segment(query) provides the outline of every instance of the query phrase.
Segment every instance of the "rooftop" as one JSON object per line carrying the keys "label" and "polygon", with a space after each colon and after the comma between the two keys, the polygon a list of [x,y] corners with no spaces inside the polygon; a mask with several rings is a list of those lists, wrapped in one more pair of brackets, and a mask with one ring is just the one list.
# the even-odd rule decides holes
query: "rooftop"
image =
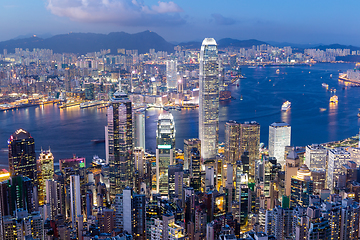
{"label": "rooftop", "polygon": [[217,44],[214,38],[205,38],[202,43],[202,45],[217,45]]}

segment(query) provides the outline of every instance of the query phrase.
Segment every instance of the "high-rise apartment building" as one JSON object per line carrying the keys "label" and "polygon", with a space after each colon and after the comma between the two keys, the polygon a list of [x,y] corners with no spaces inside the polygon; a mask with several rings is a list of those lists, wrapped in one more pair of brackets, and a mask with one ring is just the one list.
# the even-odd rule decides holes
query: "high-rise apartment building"
{"label": "high-rise apartment building", "polygon": [[246,150],[249,154],[249,181],[254,183],[255,179],[255,163],[259,158],[260,135],[260,124],[255,121],[250,121],[252,122],[247,122],[240,124],[240,135],[239,133],[240,141],[240,146],[239,144],[240,152],[240,157]]}
{"label": "high-rise apartment building", "polygon": [[145,218],[146,212],[145,195],[138,194],[134,194],[132,188],[126,187],[121,194],[117,194],[114,200],[115,216],[115,227],[122,229],[128,233],[132,235],[135,240],[146,240],[145,229],[146,231]]}
{"label": "high-rise apartment building", "polygon": [[228,163],[234,164],[238,161],[240,160],[240,151],[239,147],[240,141],[239,137],[240,133],[240,124],[235,121],[229,120],[231,121],[226,122],[225,125],[225,149],[224,147],[225,162]]}
{"label": "high-rise apartment building", "polygon": [[342,148],[337,148],[333,149],[328,150],[328,160],[327,177],[326,186],[332,193],[334,189],[334,188],[338,187],[339,179],[340,177],[343,173],[343,165],[350,161],[351,157],[349,152]]}
{"label": "high-rise apartment building", "polygon": [[109,176],[110,188],[110,198],[114,199],[115,195],[121,193],[126,186],[132,186],[133,182],[133,174],[134,170],[133,157],[133,150],[132,107],[131,102],[125,93],[118,91],[114,93],[114,94],[107,112],[108,120],[108,124],[106,128],[106,148],[108,152],[108,159],[110,170]]}
{"label": "high-rise apartment building", "polygon": [[323,170],[327,169],[327,149],[326,149],[322,146],[317,144],[314,144],[306,146],[305,160],[305,164],[309,167],[310,170]]}
{"label": "high-rise apartment building", "polygon": [[37,161],[38,175],[39,187],[38,191],[39,205],[43,205],[45,201],[46,197],[46,180],[49,180],[53,179],[54,171],[54,159],[53,155],[49,149],[47,152],[43,151],[41,151],[40,155]]}
{"label": "high-rise apartment building", "polygon": [[282,122],[274,122],[276,123],[272,123],[269,127],[269,156],[274,157],[276,157],[277,161],[283,166],[285,163],[285,148],[286,146],[290,146],[291,142],[291,126],[286,123]]}
{"label": "high-rise apartment building", "polygon": [[167,197],[168,193],[168,166],[174,164],[175,156],[175,137],[176,131],[173,117],[171,113],[165,113],[159,115],[158,119],[156,135],[157,146],[156,151],[156,192]]}
{"label": "high-rise apartment building", "polygon": [[12,177],[16,176],[21,175],[28,177],[33,183],[37,188],[38,182],[37,171],[35,149],[35,143],[29,132],[28,132],[23,129],[19,129],[11,135],[8,144],[9,154],[8,152],[9,167],[10,173]]}
{"label": "high-rise apartment building", "polygon": [[177,90],[177,60],[167,60],[166,63],[166,81],[167,91]]}
{"label": "high-rise apartment building", "polygon": [[217,42],[212,38],[205,38],[202,43],[200,54],[199,89],[200,87],[199,100],[199,138],[201,141],[201,156],[204,160],[215,159],[218,152],[218,141],[219,119],[219,74],[220,66],[218,57]]}

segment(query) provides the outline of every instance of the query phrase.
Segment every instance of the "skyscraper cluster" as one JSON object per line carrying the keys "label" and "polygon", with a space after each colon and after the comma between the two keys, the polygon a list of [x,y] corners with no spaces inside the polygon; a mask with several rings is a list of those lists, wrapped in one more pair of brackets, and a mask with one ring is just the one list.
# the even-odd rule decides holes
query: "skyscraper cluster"
{"label": "skyscraper cluster", "polygon": [[[202,43],[199,60],[199,138],[184,139],[183,151],[175,148],[176,136],[183,130],[176,125],[176,120],[170,111],[161,111],[156,121],[156,148],[154,154],[145,149],[145,124],[146,114],[142,109],[136,108],[132,99],[143,98],[139,95],[130,97],[121,87],[112,94],[107,110],[107,123],[105,127],[105,160],[95,159],[90,165],[82,156],[58,160],[60,166],[57,170],[56,153],[41,150],[37,159],[34,138],[25,129],[18,129],[10,137],[8,144],[9,173],[4,169],[0,174],[0,239],[58,239],[185,240],[284,239],[353,239],[359,238],[360,190],[358,167],[360,160],[360,148],[330,147],[326,145],[312,144],[303,148],[291,146],[291,126],[283,122],[272,123],[269,127],[268,149],[260,143],[260,124],[255,121],[238,122],[233,120],[226,121],[224,130],[225,136],[224,144],[219,144],[219,101],[222,72],[216,40],[207,37]],[[178,65],[176,60],[169,60],[166,65],[167,91],[176,93]],[[86,86],[87,97],[92,95],[92,87]],[[155,50],[151,50],[150,58],[155,56]],[[131,82],[131,92],[136,89]]]}

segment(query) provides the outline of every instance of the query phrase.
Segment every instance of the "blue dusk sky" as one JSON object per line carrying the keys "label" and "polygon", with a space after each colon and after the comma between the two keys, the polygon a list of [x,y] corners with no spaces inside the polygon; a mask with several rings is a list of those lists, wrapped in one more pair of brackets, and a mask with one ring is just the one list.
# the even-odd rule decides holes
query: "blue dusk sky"
{"label": "blue dusk sky", "polygon": [[218,0],[176,0],[172,1],[134,0],[0,0],[1,31],[0,42],[23,35],[36,34],[40,36],[61,34],[71,32],[82,32],[105,33],[121,31],[132,33],[140,32],[146,30],[154,31],[169,41],[174,42],[201,40],[205,37],[213,37],[217,39],[228,37],[243,40],[252,38],[264,41],[274,41],[281,42],[323,44],[339,43],[360,46],[360,13],[359,15],[360,1],[356,0],[337,1],[333,0]]}

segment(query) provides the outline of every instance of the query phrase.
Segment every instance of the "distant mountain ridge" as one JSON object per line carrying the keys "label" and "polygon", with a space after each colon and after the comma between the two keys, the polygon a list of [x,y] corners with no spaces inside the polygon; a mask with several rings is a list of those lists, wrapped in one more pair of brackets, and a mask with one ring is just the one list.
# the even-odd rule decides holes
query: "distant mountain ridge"
{"label": "distant mountain ridge", "polygon": [[170,43],[154,32],[148,31],[138,33],[132,34],[121,32],[114,32],[107,34],[85,33],[73,33],[56,35],[49,38],[43,39],[38,37],[34,37],[21,39],[16,39],[0,42],[0,50],[2,52],[4,48],[13,53],[15,48],[19,48],[32,50],[33,48],[52,49],[56,53],[72,53],[85,54],[89,52],[96,52],[102,49],[110,49],[112,54],[117,53],[117,49],[122,48],[129,50],[137,49],[141,53],[147,53],[152,48],[158,51],[174,52],[174,45]]}
{"label": "distant mountain ridge", "polygon": [[[222,38],[224,39],[217,40],[218,47],[219,49],[231,47],[236,48],[251,48],[252,46],[256,46],[264,44],[268,44],[268,43],[254,39],[245,40],[241,40],[229,38]],[[192,41],[188,42],[184,42],[178,44],[181,46],[190,49],[200,49],[202,42],[195,41]]]}
{"label": "distant mountain ridge", "polygon": [[[149,49],[154,49],[157,51],[166,51],[170,53],[174,52],[174,47],[175,45],[167,41],[155,32],[150,31],[138,32],[140,33],[131,34],[123,32],[113,32],[108,34],[86,33],[73,33],[56,35],[48,38],[41,38],[36,36],[24,38],[17,38],[0,42],[0,53],[2,53],[3,49],[7,49],[8,53],[14,52],[16,48],[29,49],[31,52],[33,48],[48,49],[52,49],[56,53],[72,53],[85,54],[91,52],[97,52],[103,49],[110,49],[112,54],[117,54],[117,49],[122,48],[129,50],[137,49],[141,53],[145,53],[149,52]],[[349,49],[352,51],[360,50],[360,47],[350,45],[330,44],[332,45],[301,44],[268,42],[260,41],[255,39],[243,40],[228,38],[217,40],[219,50],[220,49],[232,47],[235,48],[250,48],[253,46],[258,46],[263,44],[267,44],[273,46],[282,47],[286,45],[295,48],[300,48],[297,50],[301,51],[305,48],[312,48],[324,50],[328,48],[334,48]],[[200,49],[202,42],[200,41],[189,41],[176,44],[187,49]]]}

